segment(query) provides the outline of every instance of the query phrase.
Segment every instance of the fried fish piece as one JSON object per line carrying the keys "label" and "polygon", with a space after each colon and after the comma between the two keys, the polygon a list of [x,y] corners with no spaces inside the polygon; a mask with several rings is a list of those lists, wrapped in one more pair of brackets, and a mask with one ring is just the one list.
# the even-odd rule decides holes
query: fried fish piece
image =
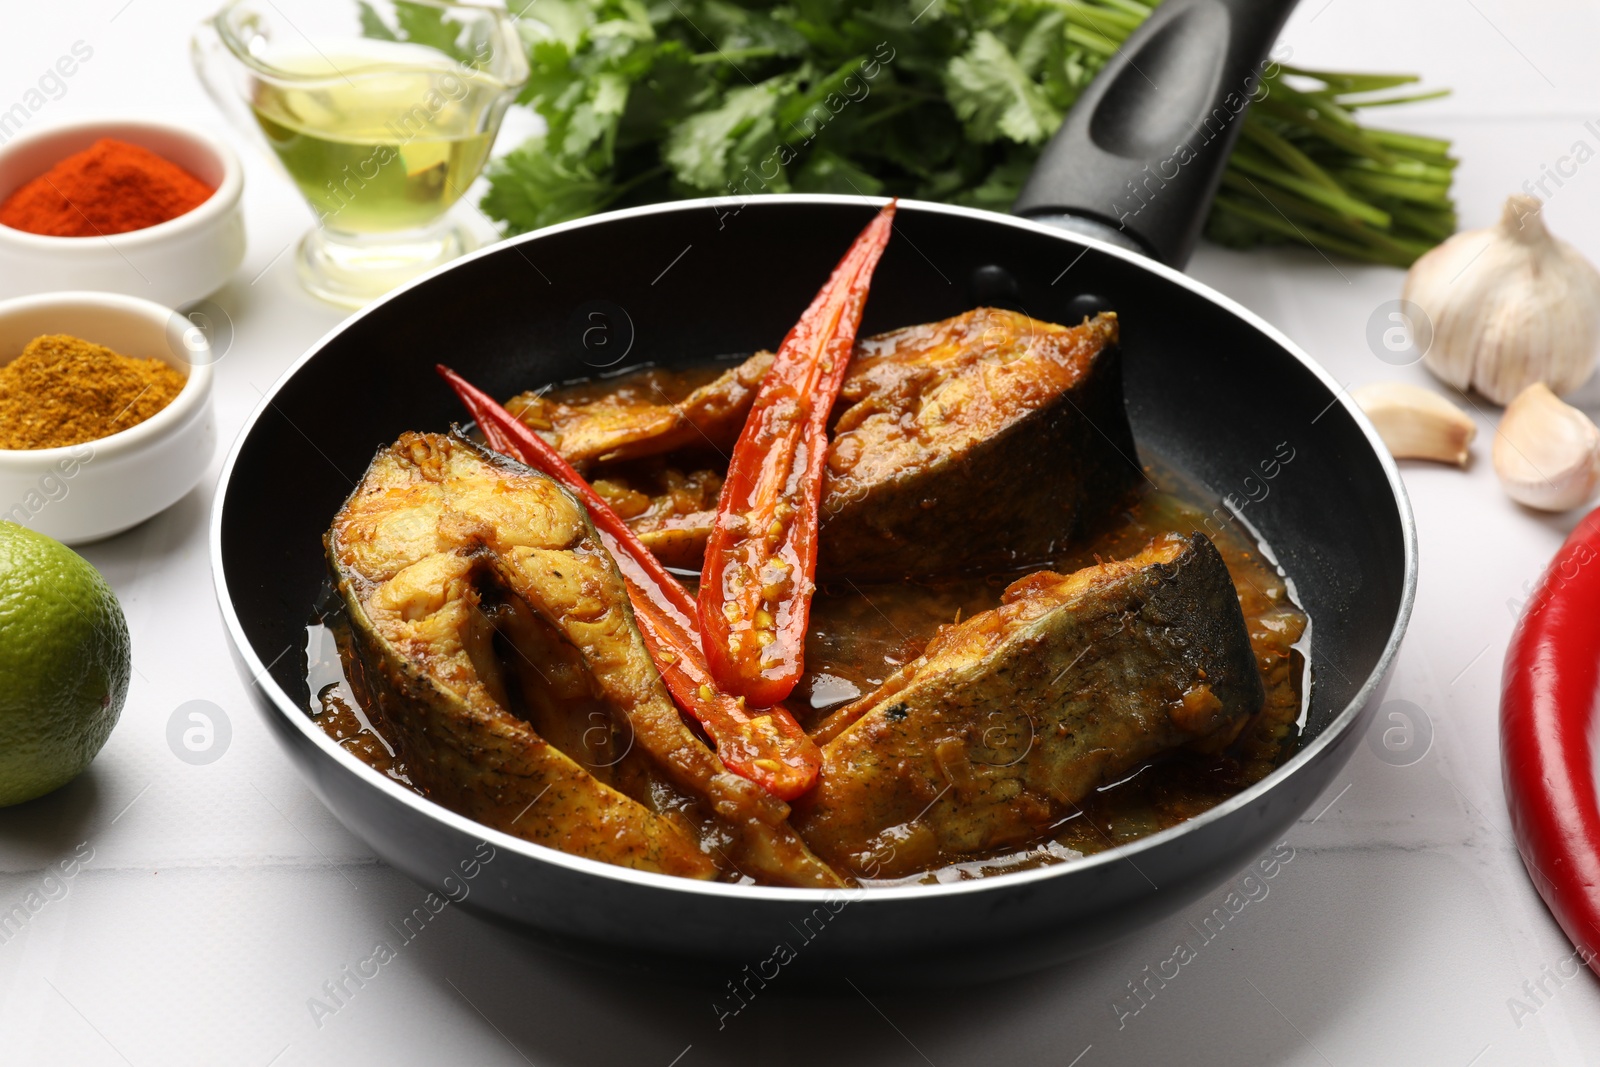
{"label": "fried fish piece", "polygon": [[666,465],[656,458],[613,465],[591,484],[599,496],[631,527],[646,547],[666,565],[700,569],[714,517],[723,476],[710,469],[682,471]]}
{"label": "fried fish piece", "polygon": [[715,510],[703,510],[685,514],[667,516],[652,526],[632,524],[641,541],[664,565],[698,571],[702,566],[715,516]]}
{"label": "fried fish piece", "polygon": [[1000,607],[941,630],[919,658],[900,670],[876,692],[832,715],[817,734],[825,759],[816,789],[797,801],[791,821],[817,853],[864,878],[898,877],[1037,841],[1075,812],[1077,800],[1158,754],[1187,744],[1212,751],[1229,743],[1263,704],[1264,692],[1233,582],[1217,550],[1203,534],[1162,535],[1134,558],[1092,566],[1071,575],[1038,572],[1011,585]]}
{"label": "fried fish piece", "polygon": [[611,462],[654,456],[687,447],[729,452],[738,437],[760,383],[772,363],[773,353],[765,351],[755,354],[677,401],[658,390],[648,399],[629,393],[605,396],[587,403],[569,404],[530,390],[506,401],[506,409],[551,441],[567,461],[582,471],[595,461]]}
{"label": "fried fish piece", "polygon": [[1000,309],[981,308],[953,318],[881,334],[860,344],[841,398],[850,404],[835,421],[829,451],[819,548],[819,572],[826,576],[887,577],[934,574],[978,566],[998,568],[1048,559],[1068,543],[1079,541],[1112,514],[1142,477],[1123,402],[1117,318],[1108,313],[1069,328]]}
{"label": "fried fish piece", "polygon": [[[1142,476],[1123,403],[1117,318],[1109,313],[1068,328],[1002,309],[980,308],[949,319],[897,330],[859,342],[834,415],[821,507],[818,569],[821,576],[883,579],[935,574],[977,566],[1004,566],[1048,559],[1063,545],[1080,540],[1118,507]],[[533,427],[551,436],[569,462],[605,461],[713,444],[725,453],[731,448],[772,356],[759,353],[675,405],[643,403],[632,393],[572,406],[524,393],[508,405]],[[638,526],[645,543],[674,565],[698,567],[714,514],[708,509]]]}
{"label": "fried fish piece", "polygon": [[744,873],[760,881],[801,887],[844,884],[786,825],[788,806],[730,770],[681,720],[638,633],[622,579],[581,506],[553,480],[459,437],[409,433],[379,452],[325,537],[328,559],[349,616],[358,663],[347,664],[360,683],[369,717],[402,757],[414,782],[437,802],[500,830],[579,855],[641,869],[698,878]]}

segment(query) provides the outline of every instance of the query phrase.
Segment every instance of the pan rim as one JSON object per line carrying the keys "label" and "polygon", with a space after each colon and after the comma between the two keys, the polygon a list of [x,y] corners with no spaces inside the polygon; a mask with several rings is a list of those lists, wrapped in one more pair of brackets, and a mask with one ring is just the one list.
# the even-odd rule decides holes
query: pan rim
{"label": "pan rim", "polygon": [[1278,329],[1229,297],[1164,264],[1103,241],[1024,218],[974,208],[901,198],[900,210],[959,217],[1048,236],[1120,259],[1192,292],[1257,329],[1319,379],[1365,435],[1393,494],[1401,527],[1404,563],[1400,603],[1383,651],[1359,689],[1315,739],[1264,778],[1200,814],[1157,833],[1075,861],[946,884],[840,889],[793,888],[706,882],[638,870],[576,856],[501,832],[450,810],[380,775],[326,735],[274,680],[249,641],[233,605],[222,563],[222,517],[234,470],[244,444],[286,383],[328,344],[366,316],[443,273],[486,256],[561,233],[613,221],[726,206],[782,206],[811,204],[877,208],[889,198],[836,194],[763,194],[753,197],[715,197],[665,202],[592,215],[502,240],[427,272],[345,318],[310,346],[272,384],[248,414],[229,450],[217,482],[209,523],[208,542],[214,590],[230,641],[257,686],[269,697],[274,711],[292,723],[319,751],[366,786],[459,833],[536,861],[635,886],[759,904],[812,904],[849,894],[859,903],[933,902],[956,896],[1017,888],[1125,861],[1135,864],[1136,857],[1233,815],[1294,776],[1352,728],[1357,717],[1392,666],[1412,614],[1418,579],[1418,540],[1413,512],[1397,465],[1371,423],[1340,382]]}

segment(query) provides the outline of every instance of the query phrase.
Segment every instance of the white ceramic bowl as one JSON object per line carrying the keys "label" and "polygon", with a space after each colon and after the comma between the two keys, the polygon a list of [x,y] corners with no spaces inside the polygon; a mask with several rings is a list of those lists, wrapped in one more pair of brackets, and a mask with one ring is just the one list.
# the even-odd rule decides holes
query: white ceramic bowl
{"label": "white ceramic bowl", "polygon": [[66,157],[86,148],[102,137],[113,137],[144,147],[188,170],[216,190],[206,202],[184,215],[152,227],[104,237],[51,237],[0,226],[0,297],[65,290],[91,290],[121,293],[179,307],[216,291],[230,278],[243,260],[246,242],[241,204],[242,169],[234,153],[218,139],[190,129],[155,122],[99,120],[62,125],[21,136],[0,147],[0,200]]}
{"label": "white ceramic bowl", "polygon": [[108,347],[125,356],[162,358],[188,379],[173,402],[146,421],[113,435],[78,446],[33,450],[0,450],[0,519],[10,520],[72,545],[98,540],[126,530],[172,505],[196,485],[214,457],[217,437],[211,399],[212,353],[204,337],[171,309],[147,300],[109,293],[65,292],[0,301],[0,367],[17,357],[29,341],[42,334],[65,333]]}

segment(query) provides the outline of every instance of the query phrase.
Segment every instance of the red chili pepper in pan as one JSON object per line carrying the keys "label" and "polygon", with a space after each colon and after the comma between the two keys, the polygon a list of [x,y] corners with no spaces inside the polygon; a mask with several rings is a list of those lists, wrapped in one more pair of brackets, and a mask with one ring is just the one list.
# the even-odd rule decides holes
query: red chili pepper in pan
{"label": "red chili pepper in pan", "polygon": [[1502,772],[1516,842],[1531,880],[1586,964],[1600,976],[1600,802],[1597,796],[1592,732],[1600,725],[1600,509],[1588,514],[1562,546],[1528,603],[1510,643],[1504,664],[1500,713]]}
{"label": "red chili pepper in pan", "polygon": [[810,789],[821,767],[820,752],[789,712],[779,705],[751,713],[743,700],[729,695],[714,683],[703,654],[694,599],[582,477],[551,446],[498,403],[443,365],[436,368],[463,401],[493,449],[518,458],[570,488],[587,508],[605,547],[612,554],[625,580],[637,622],[648,649],[678,705],[704,728],[725,765],[786,802]]}
{"label": "red chili pepper in pan", "polygon": [[875,267],[890,236],[896,204],[891,202],[866,226],[785,340],[762,382],[735,448],[704,558],[699,600],[705,652],[714,677],[727,689],[758,705],[776,704],[787,697],[802,676],[804,645],[815,573],[820,505],[828,444],[826,421],[844,380]]}

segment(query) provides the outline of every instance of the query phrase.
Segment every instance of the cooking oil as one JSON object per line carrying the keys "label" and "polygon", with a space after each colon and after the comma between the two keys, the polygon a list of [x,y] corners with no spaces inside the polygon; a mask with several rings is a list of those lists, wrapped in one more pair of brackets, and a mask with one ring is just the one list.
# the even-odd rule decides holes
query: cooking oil
{"label": "cooking oil", "polygon": [[509,87],[500,80],[428,48],[398,42],[349,42],[330,55],[318,50],[272,55],[271,61],[285,76],[256,83],[249,105],[270,146],[317,214],[321,227],[352,234],[377,235],[431,225],[461,197],[486,162]]}

